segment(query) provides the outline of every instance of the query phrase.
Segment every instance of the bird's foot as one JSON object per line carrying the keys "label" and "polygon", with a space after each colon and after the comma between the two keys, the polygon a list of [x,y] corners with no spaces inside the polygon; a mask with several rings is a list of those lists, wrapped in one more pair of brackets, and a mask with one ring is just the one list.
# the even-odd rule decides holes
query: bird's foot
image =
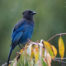
{"label": "bird's foot", "polygon": [[32,42],[32,41],[28,39],[27,45],[28,44],[31,42]]}
{"label": "bird's foot", "polygon": [[21,45],[19,43],[19,48],[22,49]]}

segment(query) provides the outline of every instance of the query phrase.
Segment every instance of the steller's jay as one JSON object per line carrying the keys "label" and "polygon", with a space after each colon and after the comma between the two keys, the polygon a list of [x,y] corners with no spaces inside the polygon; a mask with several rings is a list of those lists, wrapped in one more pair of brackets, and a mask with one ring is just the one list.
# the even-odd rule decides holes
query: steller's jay
{"label": "steller's jay", "polygon": [[23,15],[23,19],[20,20],[15,26],[12,33],[12,41],[9,54],[7,64],[7,66],[9,65],[10,55],[11,57],[12,52],[17,45],[23,44],[24,45],[31,39],[34,27],[33,15],[37,13],[31,10],[27,10],[22,13]]}

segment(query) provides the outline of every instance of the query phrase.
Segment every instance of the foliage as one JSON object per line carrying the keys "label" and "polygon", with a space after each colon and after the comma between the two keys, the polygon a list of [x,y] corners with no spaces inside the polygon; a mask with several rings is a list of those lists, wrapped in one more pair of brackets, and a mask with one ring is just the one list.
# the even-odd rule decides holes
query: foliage
{"label": "foliage", "polygon": [[[21,52],[18,52],[16,57],[13,62],[12,62],[10,66],[51,66],[52,59],[53,60],[56,58],[57,54],[57,50],[55,46],[51,44],[50,43],[50,42],[42,40],[39,42],[33,42],[31,41],[27,44],[26,44],[24,48],[19,51]],[[59,53],[61,57],[62,60],[64,56],[64,43],[62,37],[60,36],[58,40]]]}

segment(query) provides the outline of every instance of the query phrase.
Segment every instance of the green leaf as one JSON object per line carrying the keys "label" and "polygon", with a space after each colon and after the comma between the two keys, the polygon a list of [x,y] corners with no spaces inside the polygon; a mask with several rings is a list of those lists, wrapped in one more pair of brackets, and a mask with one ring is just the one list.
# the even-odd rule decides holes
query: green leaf
{"label": "green leaf", "polygon": [[49,66],[45,63],[47,62],[44,62],[43,58],[41,58],[42,66]]}

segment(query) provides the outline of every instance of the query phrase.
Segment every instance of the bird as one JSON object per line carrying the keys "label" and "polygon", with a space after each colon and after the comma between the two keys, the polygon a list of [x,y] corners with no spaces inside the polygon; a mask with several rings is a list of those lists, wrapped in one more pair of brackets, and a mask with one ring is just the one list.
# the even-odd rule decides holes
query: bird
{"label": "bird", "polygon": [[9,55],[8,54],[7,66],[9,65],[10,57],[12,53],[12,52],[17,45],[20,46],[20,44],[25,45],[28,41],[29,43],[30,38],[31,39],[34,29],[34,21],[33,16],[37,13],[34,11],[30,10],[26,10],[22,13],[23,17],[21,20],[18,21],[18,22],[14,27],[12,32],[11,43]]}

